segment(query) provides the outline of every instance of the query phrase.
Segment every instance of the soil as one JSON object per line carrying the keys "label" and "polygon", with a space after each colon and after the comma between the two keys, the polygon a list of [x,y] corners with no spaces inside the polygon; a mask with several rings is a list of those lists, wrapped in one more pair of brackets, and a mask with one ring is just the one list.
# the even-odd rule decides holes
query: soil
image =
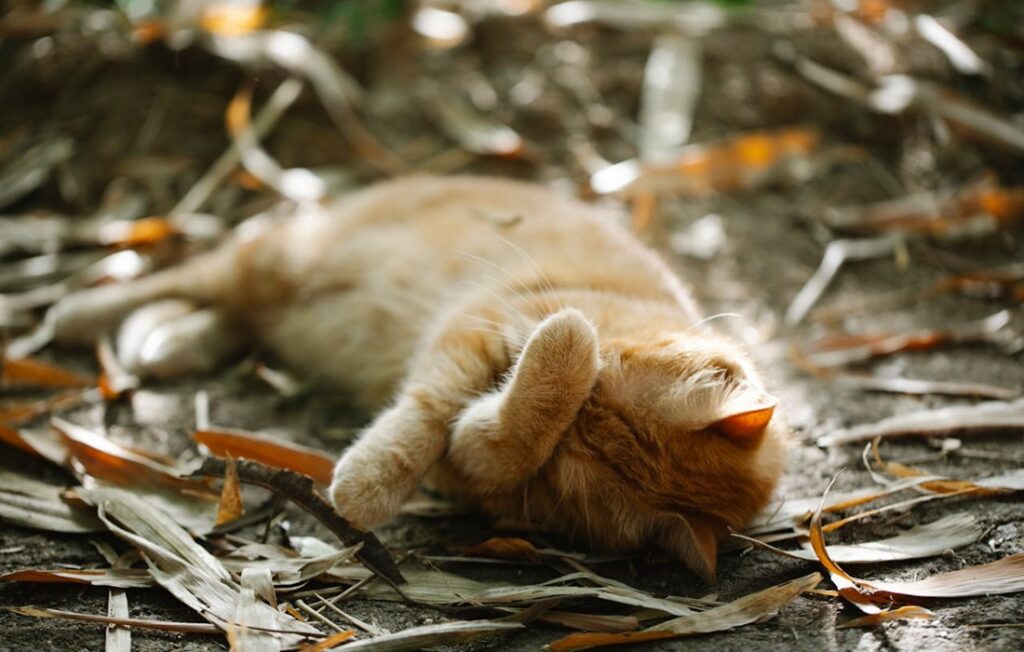
{"label": "soil", "polygon": [[[784,327],[780,316],[818,264],[831,234],[819,219],[830,207],[867,203],[903,193],[959,187],[981,172],[994,171],[1005,186],[1024,182],[1021,154],[963,136],[937,141],[929,120],[881,116],[811,86],[770,54],[777,37],[750,27],[729,27],[705,38],[704,82],[692,142],[709,142],[747,130],[801,124],[819,127],[827,148],[860,147],[878,167],[855,160],[821,165],[808,179],[697,197],[660,197],[654,227],[642,234],[676,266],[709,314],[740,313],[744,319],[720,318],[721,327],[748,342],[782,400],[795,435],[792,459],[780,494],[816,496],[839,470],[838,489],[872,485],[861,463],[861,445],[817,448],[814,437],[829,431],[923,408],[973,402],[969,399],[866,393],[807,375],[791,363],[790,347],[833,332],[901,331],[962,324],[995,313],[1004,303],[952,294],[912,301],[908,305],[854,314],[835,325],[809,321],[795,330]],[[1,44],[4,96],[20,98],[0,106],[0,136],[24,128],[37,140],[50,130],[74,137],[76,153],[62,173],[4,211],[9,215],[48,211],[83,218],[133,195],[144,198],[144,215],[165,212],[229,144],[221,122],[225,105],[242,81],[255,81],[259,98],[281,77],[276,71],[243,71],[194,47],[174,53],[162,45],[136,46],[118,41],[105,53],[96,37],[74,39],[57,30],[52,53],[32,64],[31,48],[48,34]],[[385,35],[378,48],[344,53],[342,61],[367,88],[366,121],[377,135],[406,156],[449,148],[409,80],[429,77],[458,87],[467,71],[480,70],[491,80],[503,102],[516,75],[544,69],[545,56],[573,57],[573,42],[591,63],[573,68],[573,74],[591,77],[614,121],[592,130],[593,141],[610,161],[634,155],[629,144],[651,33],[585,26],[555,37],[534,19],[489,18],[477,26],[474,44],[453,52],[417,53],[406,36]],[[922,601],[937,617],[859,629],[836,628],[856,610],[836,599],[804,596],[787,605],[776,618],[721,634],[635,646],[636,650],[1024,650],[1024,596]],[[187,448],[195,391],[210,393],[213,423],[265,431],[339,453],[365,417],[347,413],[342,397],[321,393],[285,400],[253,376],[250,361],[205,378],[144,386],[127,406],[92,406],[71,414],[79,423],[106,428],[112,437],[175,454]],[[1002,230],[952,242],[924,238],[909,243],[905,257],[852,263],[842,270],[819,304],[827,306],[901,289],[922,289],[947,275],[1024,260],[1020,229]],[[887,580],[926,576],[1024,551],[1024,504],[1012,497],[946,499],[844,528],[834,540],[871,540],[963,510],[975,515],[988,530],[978,542],[932,559],[858,567],[859,576]],[[717,586],[709,587],[676,564],[649,558],[597,565],[597,572],[658,593],[729,600],[807,573],[817,565],[753,551],[722,555]],[[531,108],[494,110],[523,134],[544,164],[470,157],[462,171],[497,173],[579,186],[581,172],[568,152],[561,114],[581,111],[563,91],[551,87]],[[964,36],[995,68],[989,80],[968,79],[950,70],[941,54],[922,43],[904,47],[907,65],[914,73],[948,84],[1000,114],[1022,116],[1024,52],[974,23]],[[861,369],[882,375],[986,383],[1024,392],[1022,359],[986,344],[890,355]],[[324,166],[345,170],[361,181],[371,177],[308,91],[266,143],[283,165]],[[1001,460],[938,455],[934,442],[916,438],[884,443],[884,456],[956,478],[978,478],[1021,466],[1024,449],[1020,433],[964,437],[962,446],[997,453]],[[0,523],[0,570],[103,565],[89,537],[32,531]],[[29,618],[0,609],[0,650],[77,650],[103,647],[103,628],[92,624]],[[497,532],[477,517],[434,519],[404,517],[379,531],[388,547],[439,552],[453,545],[477,543]],[[2,584],[0,606],[27,604],[105,614],[107,589],[53,584]],[[726,245],[712,260],[701,261],[672,252],[668,236],[710,213],[721,215]],[[439,611],[355,598],[346,603],[352,614],[393,630],[444,619]],[[803,53],[842,70],[857,67],[857,57],[825,27],[787,36]],[[132,617],[186,621],[201,619],[161,590],[128,590]],[[267,194],[229,184],[217,192],[206,209],[231,223],[267,204]],[[134,650],[222,650],[224,638],[132,631]],[[459,649],[534,650],[566,633],[555,627],[533,625],[521,632],[468,644]],[[451,572],[515,582],[554,577],[553,569],[453,564]],[[62,473],[26,455],[4,447],[0,465],[58,481]],[[64,366],[95,372],[91,356],[82,352],[55,350],[45,355]],[[316,528],[298,514],[289,514],[291,533]]]}

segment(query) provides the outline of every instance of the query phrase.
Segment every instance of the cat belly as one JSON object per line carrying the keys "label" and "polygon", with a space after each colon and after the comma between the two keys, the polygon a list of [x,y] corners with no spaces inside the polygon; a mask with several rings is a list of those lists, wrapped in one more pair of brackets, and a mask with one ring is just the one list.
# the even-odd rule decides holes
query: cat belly
{"label": "cat belly", "polygon": [[354,289],[321,295],[311,300],[271,309],[253,320],[259,339],[286,365],[321,385],[340,390],[356,407],[370,412],[378,410],[387,403],[405,375],[408,363],[421,338],[419,324],[429,318],[391,294],[380,295],[367,288]]}

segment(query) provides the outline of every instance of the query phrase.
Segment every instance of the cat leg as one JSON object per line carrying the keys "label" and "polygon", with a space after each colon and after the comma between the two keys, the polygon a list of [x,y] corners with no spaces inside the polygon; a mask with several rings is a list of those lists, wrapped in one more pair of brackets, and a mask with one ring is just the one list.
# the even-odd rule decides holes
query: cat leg
{"label": "cat leg", "polygon": [[208,373],[243,352],[249,342],[246,332],[223,312],[212,308],[201,309],[195,303],[171,299],[149,304],[135,311],[123,323],[118,334],[117,347],[118,355],[127,369],[140,376],[159,378],[167,378]]}
{"label": "cat leg", "polygon": [[393,406],[381,413],[361,434],[355,443],[347,449],[335,467],[334,479],[329,492],[338,513],[359,527],[370,528],[391,519],[419,485],[427,471],[443,457],[447,446],[451,423],[472,399],[492,386],[496,374],[510,365],[504,339],[498,331],[481,330],[475,316],[464,315],[449,322],[428,350],[417,357]]}
{"label": "cat leg", "polygon": [[577,310],[566,308],[541,323],[530,337],[510,379],[503,388],[476,401],[461,414],[455,426],[448,455],[454,464],[474,482],[476,489],[486,493],[505,491],[523,482],[546,462],[565,431],[570,427],[583,403],[592,392],[599,368],[597,334],[590,322]]}
{"label": "cat leg", "polygon": [[180,265],[129,282],[105,285],[76,292],[65,297],[51,308],[46,318],[53,329],[54,339],[59,342],[73,344],[90,344],[104,333],[112,330],[131,312],[142,306],[164,298],[176,297],[206,303],[214,301],[234,279],[235,247],[224,247],[196,257]]}

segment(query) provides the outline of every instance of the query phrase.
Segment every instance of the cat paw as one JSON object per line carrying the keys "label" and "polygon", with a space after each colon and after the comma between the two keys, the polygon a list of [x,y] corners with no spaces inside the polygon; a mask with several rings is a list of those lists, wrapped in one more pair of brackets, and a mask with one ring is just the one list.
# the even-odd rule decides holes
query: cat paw
{"label": "cat paw", "polygon": [[404,494],[398,495],[387,486],[389,470],[371,462],[351,459],[350,455],[346,455],[336,464],[332,483],[329,489],[329,495],[336,512],[355,527],[365,530],[369,530],[390,520],[398,511],[405,498]]}
{"label": "cat paw", "polygon": [[599,364],[598,357],[598,336],[595,328],[580,310],[569,308],[560,311],[550,316],[539,325],[527,343],[517,373],[543,377],[549,376],[554,372],[565,387],[586,387],[588,392],[596,377]]}

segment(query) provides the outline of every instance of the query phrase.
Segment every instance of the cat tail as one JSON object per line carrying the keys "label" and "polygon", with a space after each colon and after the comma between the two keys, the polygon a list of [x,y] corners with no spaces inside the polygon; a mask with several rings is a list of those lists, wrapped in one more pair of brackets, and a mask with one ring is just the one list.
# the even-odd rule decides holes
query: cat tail
{"label": "cat tail", "polygon": [[51,308],[46,317],[55,341],[70,344],[87,344],[93,342],[104,333],[113,330],[127,315],[143,305],[166,298],[180,298],[200,304],[215,303],[224,294],[226,287],[234,277],[231,250],[222,248],[193,258],[180,265],[129,282],[105,285],[76,292],[63,298]]}

